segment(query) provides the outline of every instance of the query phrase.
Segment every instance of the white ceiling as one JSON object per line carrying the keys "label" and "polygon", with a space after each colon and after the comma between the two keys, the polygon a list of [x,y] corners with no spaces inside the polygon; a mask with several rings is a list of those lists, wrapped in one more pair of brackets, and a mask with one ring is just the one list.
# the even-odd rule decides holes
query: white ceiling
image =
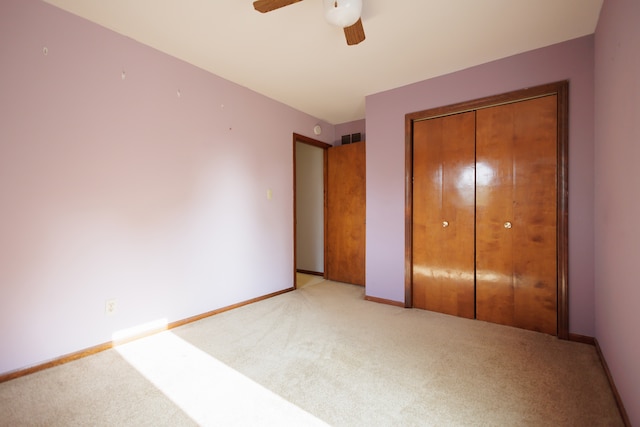
{"label": "white ceiling", "polygon": [[362,18],[367,39],[357,46],[347,46],[342,29],[331,26],[324,21],[322,0],[306,0],[266,14],[254,11],[251,0],[43,0],[89,20],[335,125],[365,117],[365,96],[466,68],[522,52],[594,33],[603,0],[363,0]]}

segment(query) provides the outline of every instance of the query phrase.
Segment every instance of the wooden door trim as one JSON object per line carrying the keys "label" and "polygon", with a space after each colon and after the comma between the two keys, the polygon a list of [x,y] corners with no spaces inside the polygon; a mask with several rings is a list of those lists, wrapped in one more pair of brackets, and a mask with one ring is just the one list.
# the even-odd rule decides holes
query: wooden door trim
{"label": "wooden door trim", "polygon": [[569,255],[568,248],[569,244],[568,237],[568,183],[569,177],[568,173],[569,113],[569,104],[568,81],[558,83],[557,93],[558,111],[558,134],[557,139],[558,143],[557,198],[557,262],[558,274],[557,278],[558,288],[558,338],[569,340],[569,326],[568,263]]}
{"label": "wooden door trim", "polygon": [[297,226],[296,191],[296,144],[299,142],[323,149],[323,205],[324,213],[323,218],[324,226],[323,224],[324,254],[323,258],[324,260],[323,272],[322,276],[326,279],[327,266],[326,262],[327,256],[327,247],[326,243],[327,235],[327,163],[328,159],[327,154],[327,150],[331,145],[297,133],[293,133],[293,222],[293,287],[297,289],[297,281],[296,277],[297,269]]}
{"label": "wooden door trim", "polygon": [[411,113],[405,115],[405,307],[413,307],[412,295],[413,287],[412,279],[413,235],[412,225],[413,219],[413,122],[491,107],[502,104],[511,103],[549,95],[556,95],[558,107],[557,162],[557,238],[557,336],[562,339],[569,339],[568,268],[568,80],[552,83],[473,100]]}

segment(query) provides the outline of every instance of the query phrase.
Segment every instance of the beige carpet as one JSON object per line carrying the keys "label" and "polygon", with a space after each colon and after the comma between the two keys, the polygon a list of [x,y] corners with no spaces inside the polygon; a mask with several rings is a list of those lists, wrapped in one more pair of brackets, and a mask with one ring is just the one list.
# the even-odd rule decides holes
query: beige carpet
{"label": "beige carpet", "polygon": [[593,346],[563,341],[541,334],[418,310],[400,308],[364,301],[364,288],[322,281],[310,286],[118,347],[91,357],[0,384],[0,425],[105,425],[116,426],[245,425],[426,426],[585,426],[613,426],[622,425],[611,391]]}
{"label": "beige carpet", "polygon": [[296,273],[296,283],[297,289],[300,289],[320,283],[324,281],[324,279],[322,276],[312,275],[300,273]]}

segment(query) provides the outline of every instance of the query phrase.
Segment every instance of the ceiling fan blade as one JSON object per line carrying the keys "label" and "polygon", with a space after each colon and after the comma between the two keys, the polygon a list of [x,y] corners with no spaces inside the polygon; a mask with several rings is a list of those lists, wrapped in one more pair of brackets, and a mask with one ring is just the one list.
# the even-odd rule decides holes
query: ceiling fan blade
{"label": "ceiling fan blade", "polygon": [[355,45],[365,40],[365,35],[363,27],[362,20],[358,19],[356,23],[348,27],[344,28],[345,37],[348,45]]}
{"label": "ceiling fan blade", "polygon": [[253,5],[256,10],[262,13],[266,13],[301,1],[303,0],[258,0],[253,2]]}

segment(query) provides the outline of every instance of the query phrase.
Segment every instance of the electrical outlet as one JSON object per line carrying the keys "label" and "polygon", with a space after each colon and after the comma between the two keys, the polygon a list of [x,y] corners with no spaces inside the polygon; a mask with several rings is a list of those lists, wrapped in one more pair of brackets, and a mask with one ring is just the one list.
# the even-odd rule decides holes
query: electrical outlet
{"label": "electrical outlet", "polygon": [[105,301],[105,315],[110,316],[111,316],[117,313],[117,300],[115,299],[110,299]]}

